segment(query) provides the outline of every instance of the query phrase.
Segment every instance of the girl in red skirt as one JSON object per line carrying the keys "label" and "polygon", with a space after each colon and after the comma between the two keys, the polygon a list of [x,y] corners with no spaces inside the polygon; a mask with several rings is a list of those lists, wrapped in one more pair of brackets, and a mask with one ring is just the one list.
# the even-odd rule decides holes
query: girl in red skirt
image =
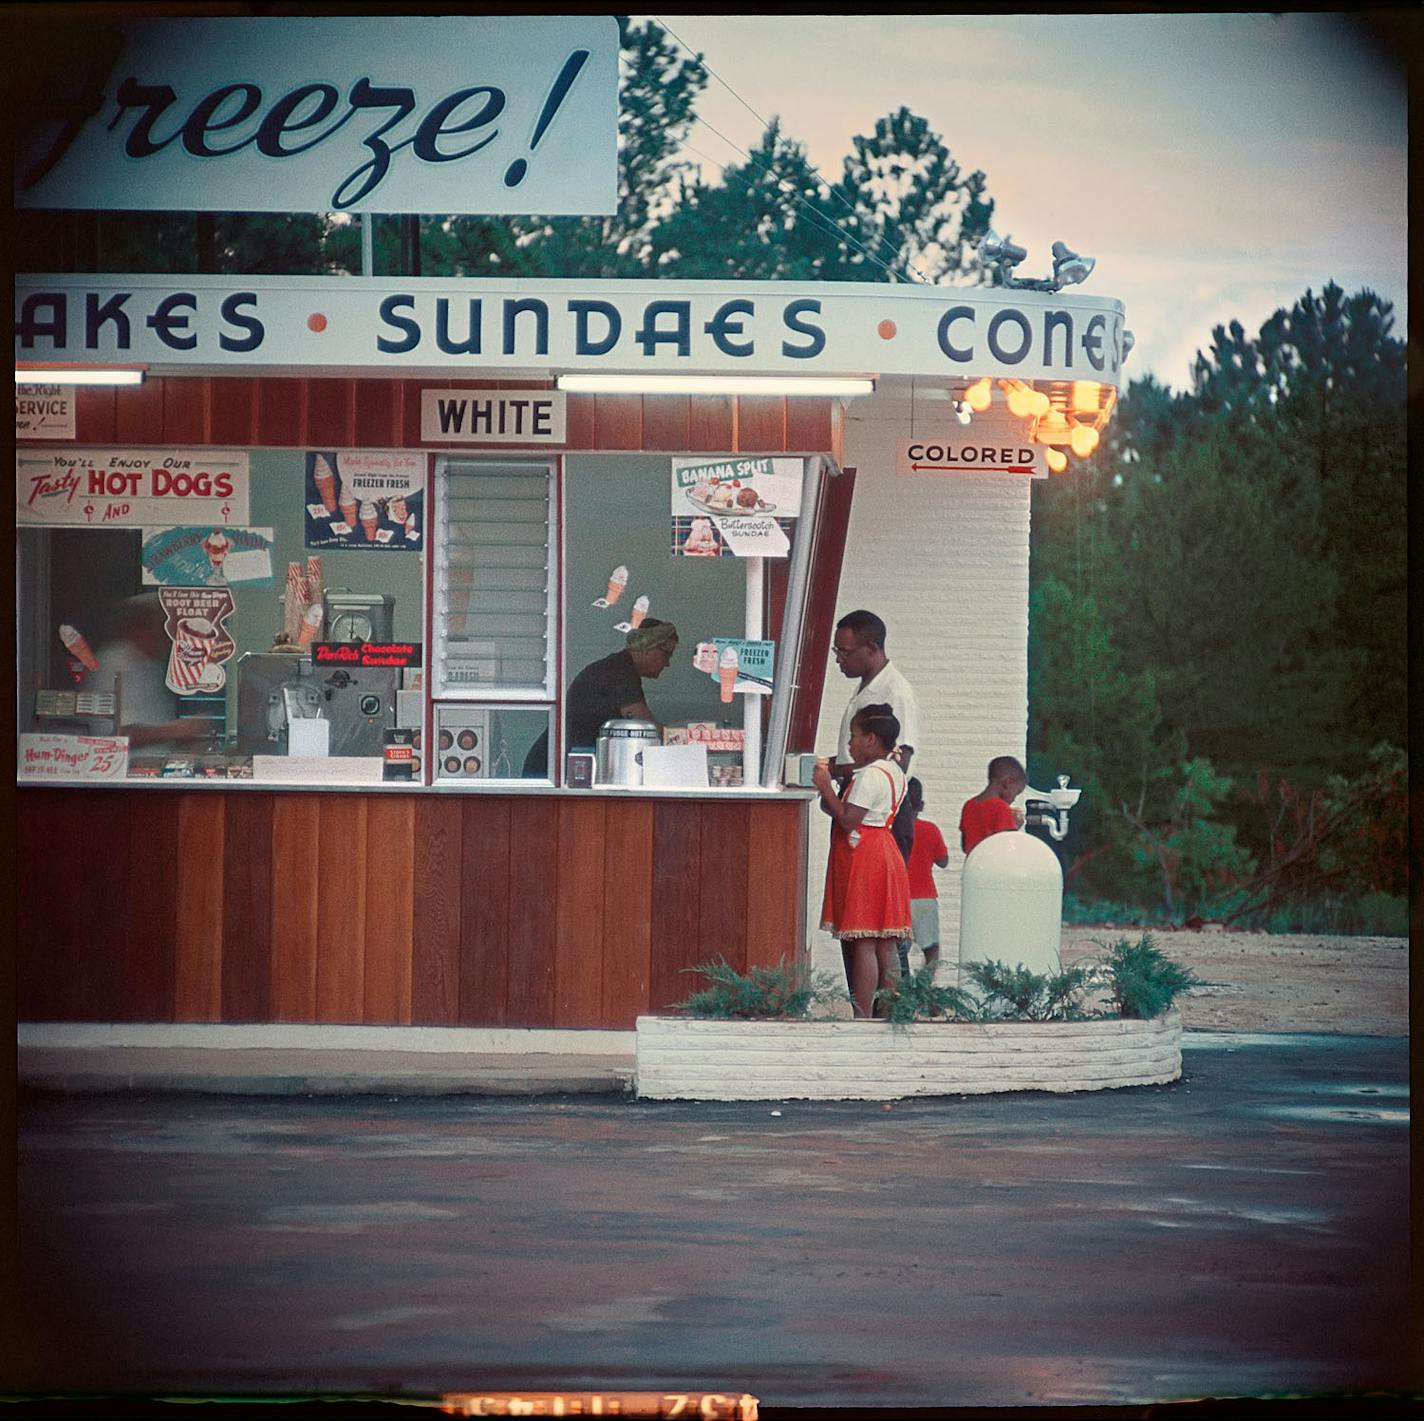
{"label": "girl in red skirt", "polygon": [[812,779],[821,796],[822,808],[834,820],[821,927],[840,939],[856,1018],[870,1018],[876,989],[888,987],[898,940],[909,935],[911,919],[908,878],[905,863],[889,828],[906,792],[904,771],[889,758],[901,730],[888,704],[864,706],[851,721],[850,754],[856,769],[844,798],[837,796],[827,768],[819,764]]}

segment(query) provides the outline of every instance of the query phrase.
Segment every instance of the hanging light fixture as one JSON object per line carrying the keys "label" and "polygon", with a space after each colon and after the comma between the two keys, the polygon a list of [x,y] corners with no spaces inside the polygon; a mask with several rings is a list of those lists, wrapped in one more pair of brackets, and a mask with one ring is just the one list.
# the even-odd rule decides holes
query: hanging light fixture
{"label": "hanging light fixture", "polygon": [[1086,458],[1095,450],[1099,441],[1098,431],[1090,425],[1077,424],[1072,430],[1070,440],[1070,447],[1075,455],[1081,458]]}
{"label": "hanging light fixture", "polygon": [[1049,446],[1045,451],[1045,460],[1050,471],[1056,473],[1061,473],[1065,471],[1068,465],[1068,459],[1061,449]]}

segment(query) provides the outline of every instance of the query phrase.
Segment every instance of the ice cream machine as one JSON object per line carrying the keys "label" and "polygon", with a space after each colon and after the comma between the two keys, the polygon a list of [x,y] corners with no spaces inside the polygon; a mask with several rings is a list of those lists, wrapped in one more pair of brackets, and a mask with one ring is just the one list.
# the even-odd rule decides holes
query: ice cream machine
{"label": "ice cream machine", "polygon": [[244,754],[283,755],[289,753],[291,721],[302,719],[325,719],[329,724],[329,755],[335,757],[382,756],[385,730],[394,726],[399,672],[395,668],[315,667],[310,656],[287,653],[247,653],[238,660],[238,750]]}

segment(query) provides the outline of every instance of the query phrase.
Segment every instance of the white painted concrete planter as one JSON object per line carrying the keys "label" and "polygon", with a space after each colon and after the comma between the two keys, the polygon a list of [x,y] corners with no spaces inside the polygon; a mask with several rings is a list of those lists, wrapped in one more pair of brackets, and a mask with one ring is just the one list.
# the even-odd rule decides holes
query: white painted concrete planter
{"label": "white painted concrete planter", "polygon": [[902,1027],[871,1021],[715,1021],[653,1015],[636,1019],[635,1093],[639,1098],[725,1100],[844,1099],[890,1100],[908,1097],[1024,1091],[1074,1092],[1167,1083],[1180,1078],[1182,1025],[1177,1011],[1149,1020],[1115,1018],[1074,1022],[920,1023]]}

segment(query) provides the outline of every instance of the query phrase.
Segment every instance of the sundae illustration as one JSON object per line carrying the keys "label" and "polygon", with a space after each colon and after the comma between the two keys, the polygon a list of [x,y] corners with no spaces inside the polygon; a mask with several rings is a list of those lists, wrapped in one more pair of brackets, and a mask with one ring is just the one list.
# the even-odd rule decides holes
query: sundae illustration
{"label": "sundae illustration", "polygon": [[749,485],[742,486],[738,480],[728,484],[700,479],[689,492],[689,498],[695,507],[714,514],[739,515],[771,510],[774,506],[763,501],[755,489]]}
{"label": "sundae illustration", "polygon": [[226,580],[221,569],[231,547],[231,540],[219,529],[213,529],[202,542],[202,547],[208,558],[213,570],[209,580],[210,584],[218,584]]}
{"label": "sundae illustration", "polygon": [[721,549],[720,542],[709,518],[705,517],[698,517],[693,519],[690,531],[682,549],[686,556],[719,556]]}

